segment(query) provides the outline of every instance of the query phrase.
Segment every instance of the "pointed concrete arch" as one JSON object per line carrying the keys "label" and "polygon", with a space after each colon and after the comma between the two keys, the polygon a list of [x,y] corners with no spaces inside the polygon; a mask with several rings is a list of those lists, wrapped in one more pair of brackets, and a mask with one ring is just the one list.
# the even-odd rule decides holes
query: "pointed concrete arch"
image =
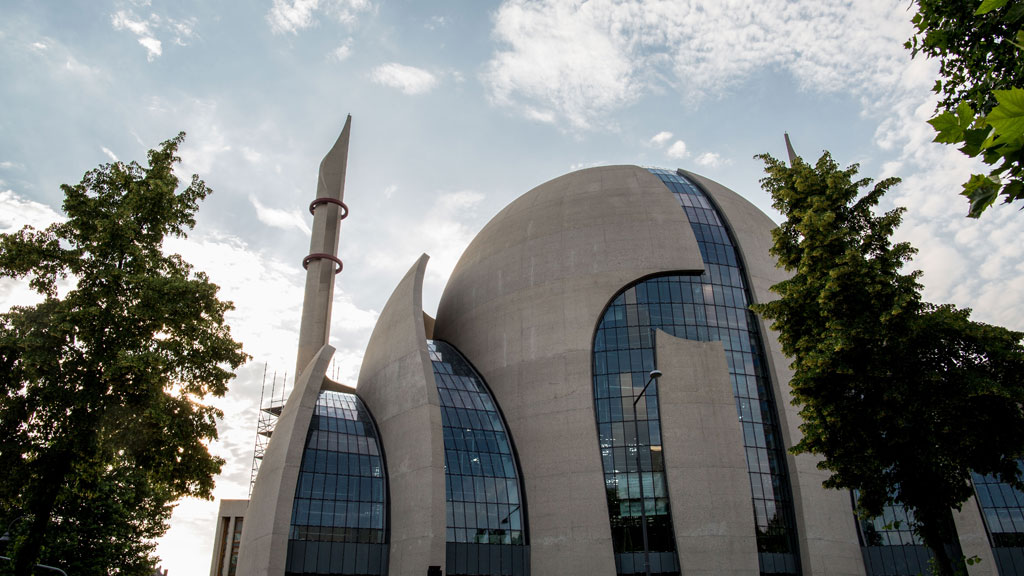
{"label": "pointed concrete arch", "polygon": [[280,576],[284,574],[293,503],[302,456],[310,421],[335,348],[324,344],[312,358],[299,376],[275,427],[273,441],[269,443],[257,476],[243,525],[237,571],[238,576]]}
{"label": "pointed concrete arch", "polygon": [[429,566],[445,567],[445,543],[446,515],[443,441],[440,403],[426,341],[427,336],[422,303],[422,286],[428,256],[423,254],[398,285],[382,310],[365,352],[357,386],[361,398],[377,421],[388,463],[390,546],[389,570],[391,575],[424,574]]}

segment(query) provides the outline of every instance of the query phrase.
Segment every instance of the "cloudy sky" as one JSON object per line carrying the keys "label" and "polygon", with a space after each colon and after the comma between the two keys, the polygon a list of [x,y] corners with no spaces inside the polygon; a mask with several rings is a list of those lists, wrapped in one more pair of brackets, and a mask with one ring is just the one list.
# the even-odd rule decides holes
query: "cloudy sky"
{"label": "cloudy sky", "polygon": [[[242,369],[227,396],[217,401],[226,413],[214,451],[228,459],[215,491],[218,498],[246,498],[264,366],[280,383],[293,365],[310,216],[306,208],[316,189],[317,167],[351,112],[353,124],[346,199],[352,213],[343,225],[332,340],[338,351],[334,372],[340,381],[353,382],[375,318],[397,281],[422,251],[431,254],[423,305],[432,314],[451,268],[469,240],[506,203],[542,182],[576,169],[607,163],[690,169],[722,182],[770,213],[770,202],[757,184],[763,169],[753,154],[784,155],[783,132],[788,130],[800,155],[813,160],[826,148],[843,164],[858,162],[865,177],[901,176],[903,183],[885,202],[910,208],[899,236],[916,244],[928,300],[972,306],[978,319],[1024,330],[1024,219],[1016,209],[997,205],[979,221],[967,220],[959,185],[975,167],[953,149],[930,143],[935,62],[911,61],[902,44],[910,35],[908,0],[512,0],[481,2],[386,0],[83,0],[60,2],[5,0],[0,25],[0,176],[0,232],[59,218],[62,183],[77,183],[86,170],[112,160],[144,160],[146,150],[185,130],[182,174],[199,173],[216,192],[200,208],[198,225],[188,239],[167,245],[210,275],[236,307],[229,323],[254,360]],[[180,505],[158,551],[172,576],[201,574],[208,570],[216,504],[188,500]],[[0,281],[0,307],[32,300],[24,284]]]}

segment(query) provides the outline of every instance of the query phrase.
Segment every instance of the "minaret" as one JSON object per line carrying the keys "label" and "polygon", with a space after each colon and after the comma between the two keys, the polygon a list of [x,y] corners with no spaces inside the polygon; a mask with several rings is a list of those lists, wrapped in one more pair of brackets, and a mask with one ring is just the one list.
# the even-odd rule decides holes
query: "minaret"
{"label": "minaret", "polygon": [[794,150],[789,137],[788,133],[784,132],[784,137],[791,168],[793,166],[798,158]]}
{"label": "minaret", "polygon": [[348,216],[348,209],[343,200],[351,120],[350,114],[337,141],[321,162],[316,196],[308,208],[314,217],[313,222],[309,255],[303,259],[303,265],[307,272],[300,329],[295,377],[297,382],[302,371],[322,346],[328,343],[329,336],[335,277],[342,269],[342,262],[337,255],[341,220]]}

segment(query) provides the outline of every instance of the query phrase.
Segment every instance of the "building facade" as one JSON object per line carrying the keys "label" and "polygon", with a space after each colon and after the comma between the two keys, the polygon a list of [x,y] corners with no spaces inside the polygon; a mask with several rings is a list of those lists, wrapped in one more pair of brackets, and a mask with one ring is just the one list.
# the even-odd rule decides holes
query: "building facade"
{"label": "building facade", "polygon": [[[824,489],[815,457],[787,453],[798,437],[799,415],[790,402],[788,362],[770,328],[747,307],[770,298],[769,287],[786,277],[769,255],[773,222],[740,195],[694,173],[615,165],[581,170],[544,183],[512,202],[483,228],[461,257],[443,293],[435,319],[423,312],[421,292],[428,255],[415,261],[384,307],[367,347],[355,388],[325,377],[333,349],[327,344],[340,219],[348,212],[342,201],[349,123],[321,168],[320,188],[312,206],[314,221],[296,384],[266,450],[240,532],[239,576],[318,574],[584,575],[669,574],[899,575],[919,573],[928,561],[922,546],[890,521],[862,522],[855,517],[850,494]],[[990,479],[977,478],[978,496],[952,515],[962,553],[982,559],[970,574],[1020,574],[1024,496]]]}

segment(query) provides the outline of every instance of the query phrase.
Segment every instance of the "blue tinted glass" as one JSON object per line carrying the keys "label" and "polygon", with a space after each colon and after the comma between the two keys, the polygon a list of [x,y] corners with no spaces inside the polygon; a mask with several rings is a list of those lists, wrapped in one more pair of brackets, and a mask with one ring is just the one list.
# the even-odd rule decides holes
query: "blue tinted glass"
{"label": "blue tinted glass", "polygon": [[440,399],[445,453],[448,555],[446,574],[526,575],[529,569],[529,548],[527,544],[526,513],[521,496],[521,479],[512,450],[512,442],[489,391],[480,376],[455,348],[445,342],[427,340]]}
{"label": "blue tinted glass", "polygon": [[[912,576],[931,573],[931,560],[933,556],[930,550],[913,531],[914,516],[913,511],[902,506],[885,506],[881,516],[869,519],[861,519],[859,525],[862,550],[867,576]],[[947,554],[953,558],[959,558],[962,554],[959,543],[955,541],[946,544]],[[948,530],[955,535],[952,516],[946,518],[949,523]],[[850,498],[856,507],[857,491],[853,491]]]}
{"label": "blue tinted glass", "polygon": [[[662,573],[679,573],[660,447],[660,429],[657,383],[651,384],[643,400],[637,403],[637,419],[633,418],[633,400],[646,383],[648,372],[654,368],[651,335],[656,328],[681,338],[706,341],[723,341],[746,451],[762,573],[799,574],[794,514],[775,407],[765,366],[760,334],[749,304],[746,276],[729,233],[709,197],[685,177],[666,170],[652,170],[678,199],[697,238],[706,272],[697,276],[672,275],[649,279],[624,290],[609,305],[594,337],[594,393],[615,550],[620,574],[636,571],[637,553],[642,551],[640,523],[641,499],[648,516],[649,549],[661,553]],[[640,473],[635,462],[639,454]]]}
{"label": "blue tinted glass", "polygon": [[[309,427],[293,506],[286,569],[286,575],[311,574],[387,574],[387,529],[385,519],[386,484],[378,434],[369,413],[356,395],[323,390],[319,396]],[[357,562],[356,554],[366,555],[366,561]]]}
{"label": "blue tinted glass", "polygon": [[[1004,576],[1019,573],[1020,567],[1024,567],[1024,493],[1001,481],[995,476],[972,473],[973,479],[982,513],[994,551],[999,573]],[[1017,465],[1024,469],[1024,461]]]}

